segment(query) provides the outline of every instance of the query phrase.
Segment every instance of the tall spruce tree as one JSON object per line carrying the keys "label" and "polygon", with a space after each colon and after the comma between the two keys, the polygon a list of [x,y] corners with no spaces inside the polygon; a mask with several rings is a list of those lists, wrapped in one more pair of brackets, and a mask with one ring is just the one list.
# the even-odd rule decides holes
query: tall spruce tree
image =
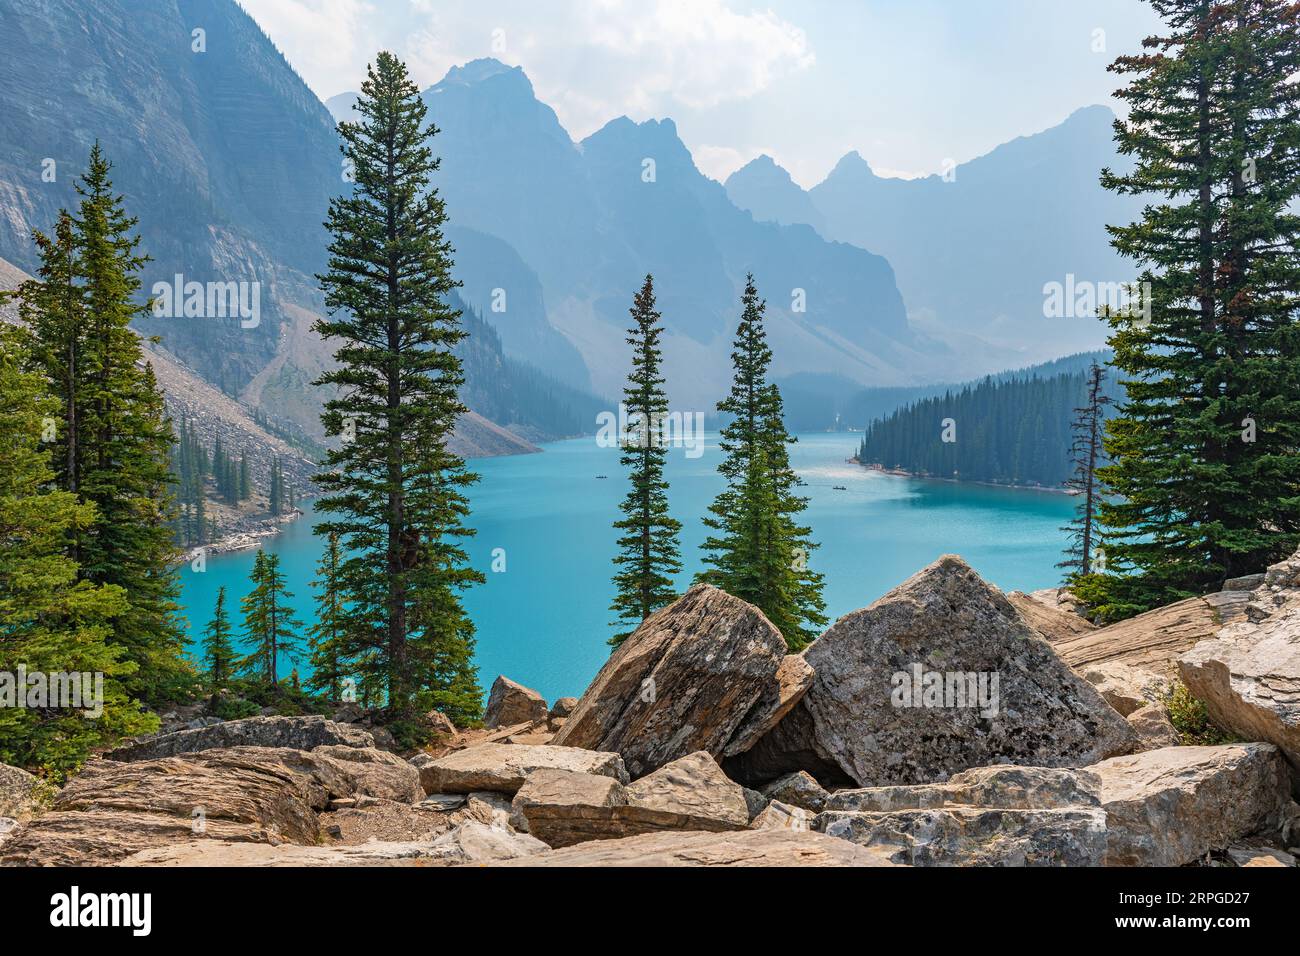
{"label": "tall spruce tree", "polygon": [[1097,470],[1103,459],[1104,450],[1102,446],[1105,422],[1105,408],[1111,401],[1102,389],[1106,370],[1094,360],[1088,371],[1085,405],[1076,409],[1072,427],[1073,438],[1071,453],[1074,472],[1064,484],[1078,495],[1077,516],[1063,529],[1069,536],[1065,559],[1056,566],[1069,570],[1067,581],[1093,573],[1096,554],[1097,528],[1096,519],[1099,497]]}
{"label": "tall spruce tree", "polygon": [[449,299],[458,284],[452,274],[452,251],[444,236],[445,205],[429,179],[439,166],[428,144],[438,129],[426,120],[426,107],[401,61],[384,51],[370,68],[355,108],[360,120],[338,125],[355,184],[351,193],[331,201],[327,227],[332,235],[328,272],[320,277],[330,316],[315,329],[336,347],[337,369],[323,375],[318,384],[333,387],[321,420],[329,437],[348,437],[328,453],[318,481],[325,492],[316,507],[331,518],[317,526],[320,533],[338,535],[345,552],[340,574],[345,603],[347,650],[365,684],[365,670],[380,672],[396,733],[418,735],[415,720],[435,706],[461,726],[479,718],[482,698],[473,661],[474,627],[461,604],[460,592],[485,578],[469,564],[461,542],[473,532],[464,524],[470,507],[464,490],[477,479],[446,446],[458,416],[466,410],[457,395],[464,378],[454,348],[464,335]]}
{"label": "tall spruce tree", "polygon": [[780,389],[766,378],[772,358],[764,327],[764,306],[750,274],[742,298],[743,309],[732,351],[734,377],[730,392],[716,408],[731,419],[721,430],[720,448],[725,456],[718,469],[727,484],[710,508],[704,524],[714,532],[704,541],[706,571],[697,577],[759,607],[784,636],[790,650],[800,650],[814,640],[825,623],[822,576],[810,568],[809,557],[816,546],[809,538],[810,529],[797,522],[808,501],[796,493],[801,481],[790,466],[788,446],[796,440],[786,431]]}
{"label": "tall spruce tree", "polygon": [[238,666],[237,656],[231,640],[232,627],[225,604],[226,590],[222,585],[218,590],[212,618],[204,632],[203,646],[203,660],[206,667],[208,683],[211,693],[216,694],[228,688]]}
{"label": "tall spruce tree", "polygon": [[310,661],[313,669],[307,685],[312,691],[323,694],[331,701],[341,700],[343,679],[347,676],[346,665],[345,618],[341,580],[342,556],[337,534],[331,534],[317,567],[317,577],[312,583],[316,591],[317,621],[309,630]]}
{"label": "tall spruce tree", "polygon": [[1115,125],[1119,151],[1137,160],[1131,173],[1103,172],[1103,185],[1119,193],[1162,197],[1146,206],[1141,221],[1110,228],[1115,248],[1138,264],[1151,291],[1148,315],[1110,314],[1111,342],[1128,397],[1108,426],[1106,449],[1114,462],[1098,471],[1110,493],[1100,507],[1108,572],[1083,595],[1104,617],[1120,617],[1219,587],[1226,578],[1259,570],[1300,545],[1300,348],[1296,318],[1300,271],[1300,219],[1292,212],[1300,184],[1300,5],[1273,0],[1152,0],[1167,25],[1163,35],[1146,40],[1144,54],[1119,58],[1110,68],[1130,80],[1118,94],[1130,109]]}
{"label": "tall spruce tree", "polygon": [[140,271],[148,259],[140,253],[135,219],[128,216],[109,178],[111,166],[96,143],[92,149],[86,174],[75,184],[80,199],[76,215],[61,214],[53,238],[35,235],[42,262],[39,278],[21,286],[22,312],[35,337],[34,357],[55,393],[63,426],[58,441],[57,483],[94,506],[95,522],[87,528],[69,527],[71,554],[78,563],[82,581],[119,586],[127,596],[128,610],[114,620],[111,640],[137,668],[125,679],[131,694],[157,704],[184,693],[191,672],[183,657],[183,635],[179,619],[171,459],[173,434],[154,375],[130,322],[148,310],[140,300]]}
{"label": "tall spruce tree", "polygon": [[630,488],[620,507],[624,517],[613,524],[622,534],[618,541],[619,554],[612,560],[619,569],[614,578],[617,593],[610,609],[617,613],[622,630],[608,641],[616,647],[648,616],[674,599],[673,576],[682,570],[678,538],[682,524],[669,514],[664,468],[669,437],[663,429],[669,409],[662,373],[660,312],[656,311],[652,276],[648,275],[630,310],[633,321],[626,341],[633,346],[632,367],[624,393],[628,430],[619,439],[624,450],[620,462],[629,469]]}
{"label": "tall spruce tree", "polygon": [[[0,708],[0,762],[39,771],[58,782],[78,769],[94,749],[110,745],[120,737],[156,730],[157,717],[140,711],[138,702],[129,699],[122,685],[138,665],[123,658],[123,649],[110,643],[114,622],[128,611],[128,598],[119,586],[96,584],[80,579],[78,567],[69,555],[69,542],[95,523],[94,507],[55,485],[50,450],[59,450],[57,442],[48,442],[51,422],[62,420],[62,409],[40,374],[23,370],[30,363],[29,342],[20,330],[0,325],[0,465],[0,672],[15,676],[21,666],[31,673],[78,673],[103,675],[102,711],[98,716],[61,706],[16,706],[13,699]],[[82,708],[93,708],[95,702],[83,699]],[[18,685],[17,693],[27,694],[25,683]]]}
{"label": "tall spruce tree", "polygon": [[297,631],[301,626],[289,602],[294,595],[287,590],[278,555],[267,553],[259,549],[251,576],[253,589],[241,602],[244,620],[245,636],[250,651],[240,662],[241,669],[273,689],[279,686],[278,667],[281,656],[295,662],[301,649]]}

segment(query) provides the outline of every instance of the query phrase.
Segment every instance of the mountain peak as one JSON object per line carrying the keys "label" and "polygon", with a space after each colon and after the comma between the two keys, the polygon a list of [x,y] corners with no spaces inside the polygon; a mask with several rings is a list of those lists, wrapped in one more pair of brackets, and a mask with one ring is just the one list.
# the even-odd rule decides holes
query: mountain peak
{"label": "mountain peak", "polygon": [[521,67],[508,65],[494,58],[487,57],[472,60],[460,66],[453,66],[439,83],[432,88],[436,91],[454,86],[470,87],[478,85],[501,76],[509,76],[512,81],[521,83],[522,87],[526,89],[529,96],[533,96],[533,86]]}
{"label": "mountain peak", "polygon": [[741,180],[752,179],[770,182],[792,182],[792,178],[788,172],[768,154],[760,154],[733,173],[727,178],[727,184]]}

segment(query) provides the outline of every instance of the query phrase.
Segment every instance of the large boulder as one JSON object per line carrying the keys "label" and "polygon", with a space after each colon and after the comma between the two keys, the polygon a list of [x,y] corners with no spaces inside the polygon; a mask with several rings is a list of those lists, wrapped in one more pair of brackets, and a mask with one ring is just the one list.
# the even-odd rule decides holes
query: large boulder
{"label": "large boulder", "polygon": [[753,829],[769,829],[773,828],[800,831],[812,830],[813,814],[806,809],[786,804],[778,800],[773,800],[750,822]]}
{"label": "large boulder", "polygon": [[1216,637],[1199,643],[1179,659],[1180,674],[1191,693],[1205,703],[1210,719],[1243,739],[1272,742],[1284,752],[1294,771],[1297,789],[1300,793],[1300,606],[1283,609],[1258,623],[1247,621],[1226,626]]}
{"label": "large boulder", "polygon": [[52,794],[53,789],[32,774],[17,768],[0,763],[0,818],[8,818],[20,823],[25,822],[33,817]]}
{"label": "large boulder", "polygon": [[514,795],[532,772],[543,768],[560,769],[612,777],[624,784],[629,778],[618,753],[585,750],[574,747],[485,744],[453,752],[437,759],[421,760],[418,769],[422,786],[427,794],[464,793],[487,790]]}
{"label": "large boulder", "polygon": [[1078,766],[1130,751],[1137,741],[1131,728],[1092,686],[1075,674],[1003,596],[957,556],[945,556],[867,608],[843,617],[803,653],[815,673],[812,687],[775,729],[740,759],[726,765],[740,780],[754,782],[796,769],[808,770],[829,786],[848,780],[861,786],[933,782],[973,766],[1006,763],[1053,767]]}
{"label": "large boulder", "polygon": [[512,804],[511,822],[515,829],[532,834],[552,847],[567,846],[596,839],[607,839],[646,831],[640,830],[625,831],[615,817],[615,808],[627,807],[626,789],[616,778],[559,769],[540,769],[532,772],[515,795]]}
{"label": "large boulder", "polygon": [[326,746],[318,754],[285,748],[244,747],[205,751],[147,761],[93,761],[55,797],[48,812],[15,831],[0,849],[0,862],[9,865],[107,865],[144,849],[199,839],[315,845],[320,835],[318,815],[336,799],[360,796],[390,798],[397,792],[410,792],[415,770],[379,751],[373,761],[336,758]]}
{"label": "large boulder", "polygon": [[1022,810],[1060,809],[1081,806],[1098,806],[1100,802],[1100,779],[1090,771],[1004,765],[996,765],[971,769],[955,775],[945,783],[840,790],[828,796],[825,807],[831,811],[887,812],[957,806]]}
{"label": "large boulder", "polygon": [[1100,866],[1106,854],[1106,815],[1100,804],[1100,780],[1088,771],[1002,765],[972,769],[955,775],[947,783],[868,788],[835,792],[827,799],[827,810],[814,818],[814,829],[888,854],[894,862],[923,866]]}
{"label": "large boulder", "polygon": [[1181,742],[1181,736],[1173,724],[1164,705],[1156,703],[1148,704],[1129,714],[1126,718],[1138,737],[1138,751],[1146,751],[1178,746]]}
{"label": "large boulder", "polygon": [[889,854],[892,861],[916,865],[1058,865],[1179,866],[1194,862],[1251,834],[1281,834],[1287,812],[1283,764],[1276,748],[1264,743],[1213,747],[1176,747],[1108,759],[1084,769],[997,766],[976,768],[953,776],[947,783],[839,790],[828,798],[827,810],[815,817],[813,829]]}
{"label": "large boulder", "polygon": [[1075,669],[1081,676],[1095,687],[1104,699],[1125,718],[1149,704],[1162,704],[1172,691],[1172,681],[1150,670],[1116,661],[1108,661]]}
{"label": "large boulder", "polygon": [[869,813],[828,811],[818,815],[813,825],[820,832],[878,850],[891,850],[891,862],[919,866],[1094,866],[1102,864],[1106,849],[1106,814],[1100,808],[1077,808],[1042,810],[950,807],[938,809],[917,809],[887,813]]}
{"label": "large boulder", "polygon": [[311,753],[318,758],[326,758],[346,766],[346,773],[353,779],[355,789],[367,796],[410,804],[421,800],[426,796],[420,782],[420,772],[407,761],[389,752],[372,748],[361,748],[337,745],[316,747]]}
{"label": "large boulder", "polygon": [[772,827],[759,829],[725,832],[660,832],[619,839],[595,841],[488,865],[555,867],[593,866],[644,867],[686,866],[691,867],[891,866],[888,855],[816,833]]}
{"label": "large boulder", "polygon": [[626,787],[612,779],[565,771],[539,770],[530,775],[515,797],[512,812],[517,825],[524,824],[528,832],[552,846],[561,847],[592,840],[611,839],[664,830],[697,830],[720,831],[742,829],[749,825],[751,816],[743,789],[726,778],[708,753],[701,752],[681,758]]}
{"label": "large boulder", "polygon": [[765,786],[761,792],[768,799],[818,813],[825,808],[828,798],[827,792],[812,775],[804,771],[797,771],[785,775]]}
{"label": "large boulder", "polygon": [[552,719],[564,719],[568,717],[576,707],[579,699],[575,697],[560,697],[555,700],[550,709],[548,715]]}
{"label": "large boulder", "polygon": [[750,817],[748,804],[742,787],[728,779],[711,756],[701,751],[680,758],[637,780],[627,788],[627,800],[629,805],[639,811],[642,818],[653,821],[658,828],[723,830],[743,828],[748,825]]}
{"label": "large boulder", "polygon": [[1246,835],[1279,827],[1287,801],[1285,766],[1275,746],[1254,743],[1207,747],[1173,747],[1105,760],[1088,769],[1100,778],[1102,807],[1106,811],[1108,838],[1106,864],[1126,866],[1179,866],[1194,862],[1214,850],[1222,850]]}
{"label": "large boulder", "polygon": [[337,745],[361,748],[375,748],[374,736],[361,728],[313,715],[295,717],[273,716],[254,717],[145,738],[109,751],[103,755],[113,761],[140,761],[223,748],[248,747],[289,748],[299,750],[310,750],[318,746]]}
{"label": "large boulder", "polygon": [[500,674],[492,685],[484,714],[484,725],[491,729],[523,723],[532,723],[547,720],[548,708],[545,699],[536,691],[526,687]]}
{"label": "large boulder", "polygon": [[745,751],[784,712],[793,707],[810,684],[812,675],[801,663],[787,664],[785,639],[758,609],[709,585],[696,585],[679,600],[646,620],[610,657],[555,736],[554,744],[621,753],[631,775],[640,776],[698,750],[717,758]]}

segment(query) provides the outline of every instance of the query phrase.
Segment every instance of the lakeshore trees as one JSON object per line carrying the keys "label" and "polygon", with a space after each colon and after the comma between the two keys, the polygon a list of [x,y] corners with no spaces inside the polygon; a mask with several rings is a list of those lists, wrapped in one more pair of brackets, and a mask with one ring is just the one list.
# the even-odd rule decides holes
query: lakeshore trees
{"label": "lakeshore trees", "polygon": [[742,314],[732,348],[734,379],[728,396],[718,403],[717,411],[732,418],[721,430],[720,445],[724,458],[718,469],[727,484],[710,507],[704,524],[713,532],[704,543],[706,570],[697,577],[759,607],[783,635],[791,651],[798,651],[813,641],[826,621],[821,575],[811,569],[808,558],[816,546],[809,538],[810,530],[797,521],[808,501],[796,493],[801,482],[789,464],[788,446],[796,440],[786,432],[780,390],[766,378],[772,358],[763,323],[765,308],[750,274],[742,298]]}
{"label": "lakeshore trees", "polygon": [[672,602],[676,595],[672,576],[682,571],[678,538],[682,524],[669,514],[664,467],[667,451],[663,425],[669,409],[662,372],[660,312],[656,311],[652,276],[647,275],[630,311],[633,321],[626,340],[633,348],[632,368],[624,391],[628,428],[620,438],[622,464],[630,469],[628,494],[620,506],[623,517],[613,524],[621,534],[614,560],[616,595],[610,609],[616,612],[622,629],[608,641],[616,647],[651,613]]}

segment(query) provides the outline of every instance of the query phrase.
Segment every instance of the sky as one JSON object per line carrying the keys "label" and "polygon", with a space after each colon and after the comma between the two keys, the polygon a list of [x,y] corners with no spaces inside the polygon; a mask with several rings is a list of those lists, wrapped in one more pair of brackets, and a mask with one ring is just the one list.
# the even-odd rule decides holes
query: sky
{"label": "sky", "polygon": [[1054,126],[1080,107],[1100,103],[1119,108],[1111,95],[1120,83],[1106,68],[1117,55],[1138,51],[1141,39],[1154,32],[1159,22],[1143,0],[566,0],[240,0],[322,100],[359,87],[366,65],[381,48],[403,57],[421,88],[439,81],[449,68],[486,55],[521,67],[576,141],[623,114],[637,120],[672,118],[701,171],[720,180],[761,153],[769,154],[806,188],[820,182],[843,154],[857,150],[879,175],[922,176],[987,153],[1001,143]]}

